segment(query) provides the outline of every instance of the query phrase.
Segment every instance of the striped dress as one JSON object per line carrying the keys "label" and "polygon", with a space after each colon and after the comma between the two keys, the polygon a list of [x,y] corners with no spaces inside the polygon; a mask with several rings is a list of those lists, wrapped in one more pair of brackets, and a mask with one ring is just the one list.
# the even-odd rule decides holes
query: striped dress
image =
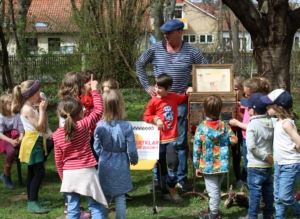
{"label": "striped dress", "polygon": [[173,53],[167,52],[166,45],[166,41],[164,40],[154,44],[147,49],[140,57],[137,61],[136,66],[136,70],[141,83],[145,90],[148,90],[151,85],[148,80],[147,74],[145,68],[148,63],[153,63],[154,75],[156,77],[163,73],[169,74],[173,79],[173,84],[170,92],[180,93],[178,94],[184,93],[190,81],[191,73],[193,64],[207,64],[206,60],[203,56],[198,49],[185,42],[184,41],[181,49],[177,52]]}

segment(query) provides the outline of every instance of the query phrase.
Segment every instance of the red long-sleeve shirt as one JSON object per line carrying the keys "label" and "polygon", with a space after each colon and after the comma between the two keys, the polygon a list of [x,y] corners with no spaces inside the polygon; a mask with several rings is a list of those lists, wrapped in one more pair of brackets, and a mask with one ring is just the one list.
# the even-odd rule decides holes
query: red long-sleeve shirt
{"label": "red long-sleeve shirt", "polygon": [[97,163],[92,152],[90,145],[90,128],[96,124],[100,119],[102,115],[103,110],[102,105],[102,99],[100,95],[98,90],[93,90],[91,93],[93,98],[94,104],[94,108],[92,112],[86,117],[76,122],[76,131],[75,136],[72,140],[65,142],[65,134],[64,127],[61,127],[56,130],[53,135],[54,144],[55,160],[58,172],[61,179],[63,178],[63,170],[72,169],[78,169],[97,165]]}
{"label": "red long-sleeve shirt", "polygon": [[144,114],[143,115],[143,119],[145,122],[152,123],[156,124],[156,122],[159,118],[164,124],[164,130],[160,130],[160,143],[162,144],[172,142],[177,140],[178,136],[177,122],[178,118],[178,105],[179,105],[187,100],[188,96],[183,94],[168,93],[166,97],[158,98],[160,97],[155,96],[149,101]]}

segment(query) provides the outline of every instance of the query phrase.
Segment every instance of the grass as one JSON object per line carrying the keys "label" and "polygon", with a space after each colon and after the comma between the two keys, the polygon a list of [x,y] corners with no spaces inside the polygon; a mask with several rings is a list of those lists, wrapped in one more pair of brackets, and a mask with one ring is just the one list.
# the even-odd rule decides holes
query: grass
{"label": "grass", "polygon": [[[61,182],[55,170],[55,164],[52,151],[47,162],[47,174],[44,179],[39,194],[40,199],[50,200],[53,204],[49,208],[51,213],[40,215],[35,215],[27,211],[26,190],[26,181],[27,168],[22,166],[23,185],[18,184],[16,165],[14,165],[12,172],[12,179],[15,186],[14,190],[7,190],[0,180],[0,219],[31,219],[35,218],[50,219],[61,219],[65,218],[64,209],[64,201],[60,189]],[[184,195],[185,193],[178,189],[184,200],[182,203],[172,203],[164,201],[160,199],[160,193],[156,191],[156,204],[158,208],[158,214],[152,216],[152,207],[153,203],[152,193],[148,192],[148,187],[152,180],[152,176],[151,171],[131,171],[134,188],[129,194],[135,199],[127,202],[127,218],[132,219],[148,218],[159,219],[189,219],[198,218],[199,211],[208,207],[208,202],[192,195]],[[122,91],[126,104],[127,120],[132,121],[140,121],[147,102],[151,98],[142,90],[127,89]],[[224,207],[224,200],[222,200],[221,209],[223,219],[231,219],[247,215],[247,209],[235,205],[228,209]],[[58,120],[53,108],[48,111],[50,125],[53,131],[57,129]],[[195,192],[202,192],[205,188],[204,179],[196,179]],[[235,185],[235,178],[232,170],[229,179],[229,184]],[[225,178],[222,185],[222,191],[227,192],[227,178]],[[0,155],[0,163],[4,163],[5,155]],[[81,206],[87,208],[84,198],[82,198]],[[294,218],[289,210],[286,217],[292,219]],[[110,218],[114,218],[113,210],[110,214]],[[189,170],[193,168],[189,160]],[[192,174],[189,172],[189,179],[192,180]],[[299,184],[296,189],[300,189]]]}

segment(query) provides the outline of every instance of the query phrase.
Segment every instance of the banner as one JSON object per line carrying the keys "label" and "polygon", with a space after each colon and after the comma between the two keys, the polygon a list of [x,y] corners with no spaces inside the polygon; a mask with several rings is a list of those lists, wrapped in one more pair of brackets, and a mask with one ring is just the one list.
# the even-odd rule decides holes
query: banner
{"label": "banner", "polygon": [[137,151],[139,156],[139,160],[158,160],[159,158],[159,139],[160,135],[159,130],[158,130],[156,125],[144,122],[134,122],[130,121],[131,126],[132,125],[136,143]]}

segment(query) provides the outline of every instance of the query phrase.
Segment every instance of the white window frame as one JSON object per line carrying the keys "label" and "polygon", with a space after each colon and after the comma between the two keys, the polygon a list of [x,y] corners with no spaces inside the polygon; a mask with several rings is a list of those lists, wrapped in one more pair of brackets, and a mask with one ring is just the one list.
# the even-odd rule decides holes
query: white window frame
{"label": "white window frame", "polygon": [[[214,35],[212,34],[200,34],[199,37],[199,44],[214,44]],[[205,38],[205,42],[201,42],[201,36],[204,36]],[[208,37],[212,36],[210,37],[212,37],[212,42],[208,42]]]}
{"label": "white window frame", "polygon": [[[174,14],[174,18],[183,18],[183,5],[176,5],[175,7]],[[179,17],[175,17],[175,11],[181,11],[181,16]]]}
{"label": "white window frame", "polygon": [[[187,42],[190,44],[196,44],[197,42],[197,35],[195,34],[183,34],[182,36],[182,40],[184,40],[184,37],[188,37],[188,41],[184,41]],[[195,39],[192,43],[191,41],[191,37],[194,36],[195,38]]]}

